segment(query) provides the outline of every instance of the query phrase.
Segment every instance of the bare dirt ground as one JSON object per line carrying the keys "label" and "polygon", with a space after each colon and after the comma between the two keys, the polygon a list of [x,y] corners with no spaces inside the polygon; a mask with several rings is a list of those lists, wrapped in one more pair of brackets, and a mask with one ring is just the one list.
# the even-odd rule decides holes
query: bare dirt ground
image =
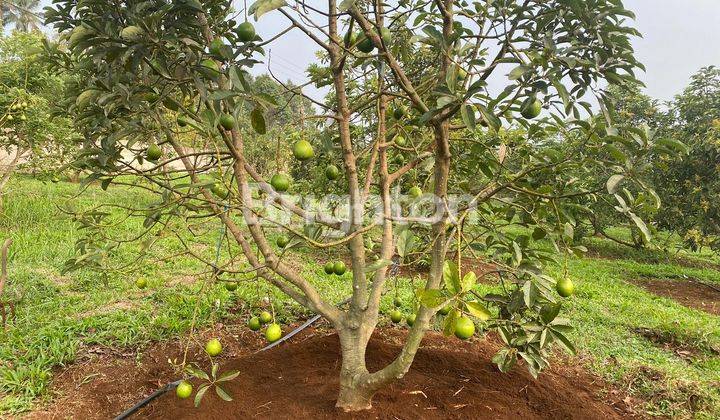
{"label": "bare dirt ground", "polygon": [[688,280],[652,279],[640,279],[632,282],[655,294],[673,299],[683,305],[701,310],[716,315],[720,315],[720,291],[715,288],[719,285],[709,285],[698,281]]}
{"label": "bare dirt ground", "polygon": [[[236,369],[242,374],[224,387],[235,400],[225,403],[212,392],[208,392],[199,409],[193,407],[192,399],[178,400],[172,392],[162,396],[136,414],[133,418],[181,419],[199,418],[216,419],[249,418],[298,419],[364,418],[393,419],[478,418],[505,419],[603,419],[624,418],[634,415],[633,401],[578,366],[565,364],[557,358],[552,368],[535,381],[521,364],[508,374],[500,373],[490,360],[499,345],[493,338],[463,342],[431,332],[425,339],[411,370],[404,379],[376,395],[372,411],[354,416],[338,412],[334,406],[337,391],[340,356],[337,336],[322,329],[310,328],[289,342],[264,353],[255,353],[263,344],[261,337],[241,325],[219,325],[205,332],[189,353],[189,360],[207,360],[201,354],[201,344],[207,337],[220,337],[225,348],[220,358],[221,371]],[[82,419],[99,419],[113,417],[163,385],[179,378],[166,360],[182,358],[183,350],[180,340],[154,344],[140,355],[101,349],[91,349],[83,360],[58,373],[52,387],[57,393],[52,402],[41,410],[29,414],[26,418],[39,419],[77,418]],[[385,329],[376,333],[369,346],[368,361],[371,368],[380,368],[398,353],[405,331],[400,329]]]}

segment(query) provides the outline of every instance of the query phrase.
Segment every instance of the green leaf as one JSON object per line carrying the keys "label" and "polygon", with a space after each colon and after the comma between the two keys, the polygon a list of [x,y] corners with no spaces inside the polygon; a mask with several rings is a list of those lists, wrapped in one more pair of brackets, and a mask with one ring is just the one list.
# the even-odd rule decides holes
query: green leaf
{"label": "green leaf", "polygon": [[443,277],[447,288],[451,294],[455,295],[461,292],[461,288],[459,276],[459,271],[457,266],[454,262],[447,260],[449,261],[445,261],[443,268]]}
{"label": "green leaf", "polygon": [[548,324],[552,322],[558,315],[561,308],[561,304],[548,304],[543,306],[540,312],[541,318],[544,323]]}
{"label": "green leaf", "polygon": [[463,277],[461,284],[461,291],[463,292],[467,292],[472,289],[472,288],[475,284],[477,280],[475,272],[471,271],[468,271]]}
{"label": "green leaf", "polygon": [[266,123],[262,111],[259,107],[253,109],[250,116],[251,118],[251,124],[254,130],[259,134],[266,134]]}
{"label": "green leaf", "polygon": [[562,100],[567,113],[572,105],[569,93],[563,84],[559,81],[555,79],[552,79],[551,82],[555,88]]}
{"label": "green leaf", "polygon": [[628,159],[627,155],[621,150],[616,146],[612,144],[608,144],[604,146],[604,147],[607,151],[613,158],[614,159],[620,162],[626,162]]}
{"label": "green leaf", "polygon": [[444,335],[449,336],[453,335],[455,331],[455,323],[459,316],[459,312],[454,309],[446,316],[444,323],[443,331]]}
{"label": "green leaf", "polygon": [[557,339],[560,344],[573,355],[576,354],[576,349],[567,337],[555,328],[551,328],[550,331],[554,338]]}
{"label": "green leaf", "polygon": [[501,372],[506,373],[510,371],[517,361],[514,350],[505,348],[503,348],[494,356],[493,356],[492,360],[498,367]]}
{"label": "green leaf", "polygon": [[210,386],[206,384],[200,387],[195,397],[194,402],[194,406],[197,408],[200,404],[200,403]]}
{"label": "green leaf", "polygon": [[338,12],[345,12],[351,9],[354,5],[356,1],[357,0],[344,0],[339,4],[338,8]]}
{"label": "green leaf", "polygon": [[652,238],[652,235],[650,231],[645,223],[642,219],[632,212],[627,213],[638,228],[639,228],[647,242],[650,242]]}
{"label": "green leaf", "polygon": [[392,264],[392,261],[384,259],[380,259],[368,265],[362,270],[366,273],[373,272],[374,272]]}
{"label": "green leaf", "polygon": [[185,370],[192,376],[198,378],[208,380],[210,380],[208,374],[201,370],[197,368],[190,366],[186,366]]}
{"label": "green leaf", "polygon": [[537,240],[541,240],[546,237],[547,233],[543,228],[537,227],[536,227],[533,232],[532,234],[532,238],[537,241]]}
{"label": "green leaf", "polygon": [[210,94],[209,97],[210,100],[223,100],[233,96],[237,96],[238,94],[234,92],[225,90],[219,90],[221,91],[216,91]]}
{"label": "green leaf", "polygon": [[471,106],[467,104],[463,104],[460,109],[461,116],[463,121],[467,128],[474,131],[476,127],[475,114]]}
{"label": "green leaf", "polygon": [[407,228],[398,234],[397,238],[396,247],[398,255],[402,258],[405,258],[408,254],[413,249],[414,245],[414,235],[412,231]]}
{"label": "green leaf", "polygon": [[254,15],[256,21],[264,14],[268,12],[279,8],[288,5],[284,0],[259,0],[254,3],[248,8],[248,13]]}
{"label": "green leaf", "polygon": [[682,142],[676,139],[672,138],[663,138],[657,140],[656,143],[674,150],[679,153],[684,154],[689,154],[689,148]]}
{"label": "green leaf", "polygon": [[523,286],[523,296],[525,304],[528,308],[532,307],[536,300],[538,295],[538,289],[533,282],[527,281]]}
{"label": "green leaf", "polygon": [[618,191],[619,186],[625,178],[625,176],[621,174],[616,174],[611,176],[608,180],[606,184],[607,189],[609,194],[614,194]]}
{"label": "green leaf", "polygon": [[229,402],[233,400],[232,399],[230,395],[223,389],[218,385],[215,385],[215,391],[218,396],[225,401]]}
{"label": "green leaf", "polygon": [[430,308],[435,308],[441,305],[446,299],[441,290],[435,289],[425,289],[419,288],[416,293],[417,298],[423,306]]}
{"label": "green leaf", "polygon": [[215,381],[217,382],[221,382],[230,381],[234,379],[239,376],[240,372],[236,370],[232,370],[224,373]]}
{"label": "green leaf", "polygon": [[523,254],[522,250],[520,246],[517,242],[513,241],[512,244],[514,253],[514,257],[516,262],[518,265],[522,262],[523,258]]}
{"label": "green leaf", "polygon": [[203,12],[204,12],[204,10],[201,3],[197,0],[184,0],[182,3],[187,6],[198,11]]}
{"label": "green leaf", "polygon": [[479,302],[475,301],[465,302],[465,306],[469,313],[473,316],[483,321],[487,321],[492,317],[492,313],[488,310],[486,306]]}
{"label": "green leaf", "polygon": [[476,106],[480,112],[483,118],[493,130],[497,132],[501,126],[501,121],[494,113],[490,111],[484,106],[480,104],[476,104]]}
{"label": "green leaf", "polygon": [[533,69],[524,65],[520,65],[511,70],[508,76],[509,80],[517,80],[519,79],[527,73]]}

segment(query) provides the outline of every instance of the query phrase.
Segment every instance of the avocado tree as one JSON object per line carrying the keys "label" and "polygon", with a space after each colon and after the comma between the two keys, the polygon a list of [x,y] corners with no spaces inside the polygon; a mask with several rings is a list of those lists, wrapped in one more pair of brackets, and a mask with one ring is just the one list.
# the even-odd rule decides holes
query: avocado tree
{"label": "avocado tree", "polygon": [[[607,179],[596,186],[565,176],[569,167],[591,170],[603,164],[595,151],[620,140],[607,111],[594,118],[592,98],[606,111],[603,83],[622,84],[633,81],[636,67],[629,38],[637,33],[624,22],[633,16],[618,0],[405,1],[389,4],[378,1],[329,0],[323,5],[281,0],[258,0],[246,11],[257,19],[269,12],[282,14],[289,26],[279,29],[276,37],[297,36],[317,45],[323,58],[310,69],[311,83],[331,87],[325,102],[310,97],[316,112],[312,136],[302,130],[280,141],[291,143],[294,157],[306,165],[325,159],[326,187],[345,202],[329,211],[291,200],[283,192],[293,187],[287,173],[265,179],[247,157],[248,140],[268,142],[265,115],[277,101],[250,88],[246,70],[258,62],[268,41],[261,40],[250,21],[238,24],[227,0],[158,0],[109,2],[97,0],[58,0],[44,14],[67,42],[54,47],[55,62],[84,81],[69,91],[65,105],[83,132],[85,145],[77,163],[104,187],[127,180],[119,175],[136,174],[141,180],[133,185],[158,193],[150,208],[126,208],[146,218],[147,235],[170,226],[173,220],[212,216],[221,220],[253,273],[329,321],[339,335],[342,354],[338,408],[350,411],[368,409],[375,393],[409,371],[423,337],[438,312],[442,314],[444,332],[465,339],[473,335],[477,321],[498,331],[506,346],[493,359],[506,372],[521,358],[534,375],[547,366],[547,350],[552,342],[573,349],[566,337],[569,322],[559,316],[562,298],[573,294],[573,282],[566,276],[556,280],[543,272],[543,265],[554,257],[583,252],[572,243],[571,198],[604,192]],[[364,359],[367,345],[380,320],[380,300],[390,284],[392,260],[409,255],[408,249],[421,249],[429,267],[417,292],[418,304],[401,352],[389,365],[370,373]],[[318,287],[287,264],[286,257],[299,242],[313,248],[344,248],[350,257],[352,295],[347,306],[337,306],[320,294]],[[480,295],[473,289],[478,277],[462,268],[464,250],[482,251],[502,281],[502,294]],[[244,271],[233,258],[212,268],[225,273]],[[336,274],[346,273],[344,262],[323,269]],[[288,238],[273,244],[268,234],[279,230]],[[258,207],[256,184],[268,199]],[[271,219],[271,207],[291,217]],[[568,140],[569,147],[536,147]],[[500,227],[518,225],[521,233],[501,231]],[[279,329],[267,330],[268,339],[277,340]],[[303,96],[301,88],[288,86],[288,92]],[[538,244],[542,239],[555,246],[549,251]]]}
{"label": "avocado tree", "polygon": [[688,87],[669,104],[670,108],[667,119],[661,128],[662,135],[667,139],[687,145],[689,155],[683,160],[664,159],[659,161],[654,170],[652,178],[664,204],[656,218],[660,227],[676,232],[683,236],[689,248],[696,250],[708,245],[714,250],[720,250],[720,209],[718,205],[718,159],[720,155],[720,69],[712,66],[701,69],[693,76]]}
{"label": "avocado tree", "polygon": [[51,113],[52,100],[62,95],[65,79],[54,72],[42,55],[44,35],[37,32],[30,33],[14,32],[11,36],[0,37],[0,202],[2,198],[2,192],[14,171],[21,165],[32,171],[49,174],[71,160],[75,148],[74,143],[77,137],[72,129],[72,125],[66,117],[53,117]]}

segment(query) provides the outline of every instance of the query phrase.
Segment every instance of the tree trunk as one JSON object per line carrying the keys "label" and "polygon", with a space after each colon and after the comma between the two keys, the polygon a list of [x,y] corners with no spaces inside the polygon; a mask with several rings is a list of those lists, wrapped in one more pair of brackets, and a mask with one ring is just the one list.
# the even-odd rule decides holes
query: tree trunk
{"label": "tree trunk", "polygon": [[372,397],[376,391],[369,388],[363,384],[353,380],[352,376],[346,376],[345,369],[344,366],[340,378],[340,387],[336,407],[345,412],[353,412],[367,410],[372,408]]}
{"label": "tree trunk", "polygon": [[370,386],[368,381],[369,373],[366,367],[366,350],[369,339],[361,330],[342,329],[338,333],[340,340],[342,358],[340,378],[340,387],[336,407],[346,412],[368,410],[372,405],[372,397],[379,388]]}

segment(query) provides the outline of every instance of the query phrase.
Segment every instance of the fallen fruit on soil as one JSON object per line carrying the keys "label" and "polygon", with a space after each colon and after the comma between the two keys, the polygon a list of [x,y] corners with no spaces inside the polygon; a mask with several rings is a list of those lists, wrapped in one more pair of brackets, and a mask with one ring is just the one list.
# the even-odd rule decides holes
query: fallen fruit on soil
{"label": "fallen fruit on soil", "polygon": [[542,103],[538,100],[534,98],[529,98],[521,105],[521,114],[524,118],[529,119],[533,119],[540,115],[542,108]]}
{"label": "fallen fruit on soil", "polygon": [[338,261],[333,264],[333,271],[337,276],[343,275],[346,271],[346,267],[345,263],[341,261]]}
{"label": "fallen fruit on soil", "polygon": [[246,21],[238,26],[237,31],[238,37],[241,41],[245,42],[249,42],[253,40],[256,35],[256,31],[254,27],[251,23]]}
{"label": "fallen fruit on soil", "polygon": [[293,153],[296,159],[303,161],[310,159],[314,157],[314,151],[311,144],[306,140],[299,140],[294,144],[293,149]]}
{"label": "fallen fruit on soil", "polygon": [[556,289],[559,295],[563,297],[571,297],[574,293],[574,284],[570,278],[565,277],[557,281]]}
{"label": "fallen fruit on soil", "polygon": [[422,191],[418,186],[414,186],[408,191],[408,195],[412,198],[415,199],[420,197],[421,195],[422,197]]}
{"label": "fallen fruit on soil", "polygon": [[239,285],[235,282],[225,282],[225,289],[228,291],[232,291],[230,292],[237,290],[238,286]]}
{"label": "fallen fruit on soil", "polygon": [[469,338],[474,334],[475,330],[475,326],[473,322],[470,318],[464,316],[459,318],[455,322],[455,336],[460,339],[465,340]]}
{"label": "fallen fruit on soil", "polygon": [[135,284],[137,288],[141,289],[145,289],[147,286],[147,280],[143,277],[136,279]]}
{"label": "fallen fruit on soil", "polygon": [[272,324],[267,327],[267,328],[265,332],[265,336],[267,341],[271,343],[272,343],[280,339],[282,335],[282,331],[280,325],[276,324]]}
{"label": "fallen fruit on soil", "polygon": [[272,321],[272,316],[269,312],[265,311],[264,311],[260,314],[259,318],[262,324],[266,324]]}
{"label": "fallen fruit on soil", "polygon": [[390,316],[391,321],[396,324],[401,322],[403,317],[402,312],[398,311],[400,310],[394,309],[396,310],[391,311]]}
{"label": "fallen fruit on soil", "polygon": [[325,170],[325,174],[328,179],[331,180],[335,180],[339,178],[340,174],[340,172],[337,166],[333,165],[328,165]]}
{"label": "fallen fruit on soil", "polygon": [[324,266],[324,272],[327,274],[334,274],[334,263],[332,262],[327,262]]}
{"label": "fallen fruit on soil", "polygon": [[409,315],[406,319],[407,324],[411,327],[414,325],[416,318],[416,314],[412,313],[414,314]]}
{"label": "fallen fruit on soil", "polygon": [[248,322],[248,326],[252,331],[256,331],[260,330],[262,324],[261,323],[260,319],[257,317],[252,317]]}
{"label": "fallen fruit on soil", "polygon": [[183,381],[179,383],[176,389],[176,394],[178,398],[184,399],[189,397],[192,393],[193,389],[192,385],[188,382],[187,381]]}
{"label": "fallen fruit on soil", "polygon": [[288,190],[290,186],[291,179],[287,174],[279,173],[272,176],[270,183],[271,185],[277,192],[284,192]]}
{"label": "fallen fruit on soil", "polygon": [[147,160],[151,161],[155,161],[159,160],[162,155],[162,151],[160,147],[156,144],[153,143],[147,148],[146,155]]}
{"label": "fallen fruit on soil", "polygon": [[288,244],[289,242],[289,238],[286,236],[280,236],[282,237],[278,237],[276,241],[276,245],[280,248],[285,248]]}
{"label": "fallen fruit on soil", "polygon": [[229,131],[235,128],[236,124],[235,119],[232,115],[228,114],[224,114],[220,116],[219,122],[220,124],[224,129]]}
{"label": "fallen fruit on soil", "polygon": [[207,354],[214,357],[215,356],[219,355],[222,351],[222,346],[219,340],[217,339],[211,339],[211,340],[207,342],[205,346],[205,350]]}

